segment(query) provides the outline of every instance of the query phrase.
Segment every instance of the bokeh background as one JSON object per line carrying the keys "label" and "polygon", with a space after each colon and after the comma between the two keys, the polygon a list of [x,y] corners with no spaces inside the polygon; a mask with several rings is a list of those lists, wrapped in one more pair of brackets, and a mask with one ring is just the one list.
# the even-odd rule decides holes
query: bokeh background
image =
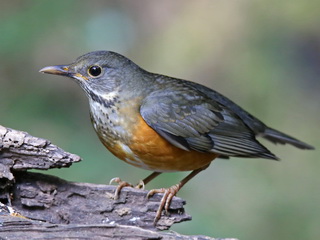
{"label": "bokeh background", "polygon": [[[71,0],[13,0],[0,2],[0,125],[26,131],[33,135],[49,139],[55,144],[70,152],[80,155],[84,160],[68,169],[53,170],[48,172],[72,181],[82,181],[96,183],[106,183],[112,178],[118,176],[133,183],[145,177],[149,172],[135,168],[118,160],[103,147],[96,136],[89,120],[87,99],[78,86],[69,79],[37,73],[40,68],[49,65],[70,63],[78,56],[93,50],[112,50],[125,55],[147,70],[199,82],[219,91],[239,104],[269,125],[305,141],[319,149],[320,95],[320,2],[315,0],[303,1],[270,0],[266,1],[244,0],[231,1],[219,0],[166,0],[160,1],[138,0],[97,1]],[[320,235],[320,183],[319,176],[320,162],[316,151],[302,151],[290,146],[276,146],[262,141],[283,160],[279,162],[256,159],[245,159],[217,160],[205,171],[184,187],[178,195],[187,200],[186,210],[194,217],[191,222],[179,224],[172,229],[183,234],[201,234],[216,237],[236,237],[242,239],[318,239]],[[169,186],[183,178],[187,173],[164,174],[148,185],[148,189]]]}

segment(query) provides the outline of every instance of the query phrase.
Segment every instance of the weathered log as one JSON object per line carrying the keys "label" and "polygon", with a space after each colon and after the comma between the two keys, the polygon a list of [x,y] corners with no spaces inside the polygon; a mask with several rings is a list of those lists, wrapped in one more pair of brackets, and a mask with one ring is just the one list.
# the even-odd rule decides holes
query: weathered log
{"label": "weathered log", "polygon": [[173,232],[158,232],[140,228],[139,227],[113,224],[56,224],[44,223],[13,216],[7,213],[0,212],[0,221],[2,225],[0,228],[0,239],[43,239],[41,240],[49,239],[92,239],[96,240],[107,239],[146,239],[144,240],[153,239],[157,239],[170,240],[174,239],[187,240],[193,239],[202,240],[237,240],[235,239],[216,239],[205,236],[198,235],[196,236],[188,236]]}
{"label": "weathered log", "polygon": [[116,186],[69,182],[53,176],[37,173],[26,172],[27,169],[43,169],[67,167],[73,163],[80,161],[80,157],[66,152],[44,139],[34,137],[24,132],[18,131],[0,126],[0,188],[1,192],[0,201],[0,239],[106,239],[110,238],[125,239],[214,239],[206,236],[186,236],[173,232],[159,232],[158,230],[168,229],[175,223],[191,220],[191,216],[185,213],[183,208],[185,201],[177,197],[173,198],[168,215],[163,215],[155,227],[153,222],[162,194],[156,194],[148,199],[146,197],[148,191],[131,188],[123,188],[118,199],[113,199]]}
{"label": "weathered log", "polygon": [[72,163],[81,161],[79,156],[69,153],[54,145],[50,141],[40,138],[34,137],[25,132],[19,131],[4,127],[0,125],[0,180],[0,193],[4,189],[11,186],[14,182],[14,178],[13,171],[21,171],[29,169],[40,169],[45,170],[53,168],[69,167]]}
{"label": "weathered log", "polygon": [[[146,197],[148,191],[131,188],[123,188],[118,199],[114,200],[114,194],[116,186],[110,185],[103,185],[84,183],[74,183],[63,180],[56,177],[37,173],[24,172],[16,175],[16,183],[13,188],[12,193],[13,193],[12,206],[22,215],[31,219],[56,224],[99,224],[103,223],[136,226],[146,229],[156,230],[153,221],[161,198],[161,194],[156,194],[148,200]],[[158,229],[168,229],[175,223],[191,220],[191,217],[184,212],[183,206],[185,203],[182,199],[175,197],[172,202],[168,216],[162,216],[156,227]]]}

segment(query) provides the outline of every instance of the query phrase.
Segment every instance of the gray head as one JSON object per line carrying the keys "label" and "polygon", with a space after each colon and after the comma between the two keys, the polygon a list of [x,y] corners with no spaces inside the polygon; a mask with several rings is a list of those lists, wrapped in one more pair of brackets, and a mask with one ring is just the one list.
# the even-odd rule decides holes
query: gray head
{"label": "gray head", "polygon": [[49,66],[41,69],[40,72],[51,74],[66,76],[76,80],[84,90],[88,96],[94,94],[102,95],[103,94],[114,91],[122,86],[131,85],[130,81],[136,81],[135,76],[139,75],[143,70],[130,60],[123,56],[117,53],[109,51],[94,51],[81,56],[72,63],[68,65],[63,65]]}

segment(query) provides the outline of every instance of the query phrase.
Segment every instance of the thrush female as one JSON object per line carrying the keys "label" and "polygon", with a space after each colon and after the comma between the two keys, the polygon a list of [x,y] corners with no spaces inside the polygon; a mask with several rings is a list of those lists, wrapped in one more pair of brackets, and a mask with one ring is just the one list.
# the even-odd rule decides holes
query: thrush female
{"label": "thrush female", "polygon": [[[44,67],[40,72],[65,76],[74,79],[84,91],[89,100],[91,121],[98,136],[107,149],[120,159],[134,166],[154,172],[142,181],[146,184],[163,172],[192,171],[189,175],[180,182],[167,189],[157,189],[149,191],[148,196],[159,192],[164,193],[154,222],[159,220],[163,209],[168,210],[171,200],[186,182],[210,165],[211,161],[218,157],[226,158],[233,157],[279,159],[255,138],[262,137],[274,143],[289,144],[301,149],[313,149],[313,147],[288,135],[269,127],[223,95],[209,88],[194,82],[183,80],[149,72],[143,69],[125,57],[117,53],[109,51],[96,51],[80,56],[73,64]],[[130,184],[115,178],[119,185],[116,192],[117,197],[120,192],[121,188]]]}

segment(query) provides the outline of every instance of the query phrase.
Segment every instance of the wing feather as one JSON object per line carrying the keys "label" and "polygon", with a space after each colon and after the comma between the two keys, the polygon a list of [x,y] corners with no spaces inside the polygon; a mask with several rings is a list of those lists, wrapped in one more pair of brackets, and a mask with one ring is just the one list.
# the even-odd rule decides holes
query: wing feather
{"label": "wing feather", "polygon": [[140,110],[142,116],[146,123],[168,141],[175,146],[185,150],[195,150],[201,152],[213,152],[218,153],[225,157],[235,156],[236,157],[258,157],[272,159],[278,159],[273,154],[256,140],[254,132],[234,113],[225,106],[216,102],[215,101],[196,89],[183,86],[183,88],[178,87],[174,88],[161,89],[153,92],[143,100]]}

